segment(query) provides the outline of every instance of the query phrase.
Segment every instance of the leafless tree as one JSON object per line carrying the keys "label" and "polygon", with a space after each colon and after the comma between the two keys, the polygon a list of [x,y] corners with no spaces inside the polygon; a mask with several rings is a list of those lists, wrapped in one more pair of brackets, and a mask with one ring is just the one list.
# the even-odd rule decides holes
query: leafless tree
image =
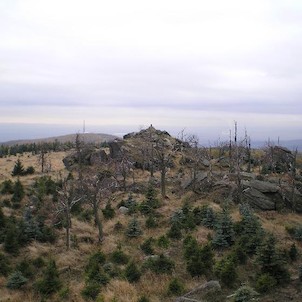
{"label": "leafless tree", "polygon": [[52,171],[51,170],[51,162],[49,154],[48,150],[47,152],[47,147],[46,143],[41,143],[40,147],[40,151],[38,155],[38,162],[41,167],[41,173],[48,172]]}
{"label": "leafless tree", "polygon": [[242,198],[242,190],[241,171],[241,167],[247,151],[246,149],[246,145],[250,153],[250,140],[247,134],[247,132],[245,132],[245,136],[243,139],[239,140],[238,136],[238,132],[237,121],[234,121],[234,139],[232,142],[231,137],[231,130],[230,133],[230,143],[229,147],[230,151],[230,171],[234,171],[236,176],[237,194],[237,203],[241,202]]}
{"label": "leafless tree", "polygon": [[88,204],[92,207],[94,218],[95,224],[98,230],[98,240],[100,244],[104,239],[103,226],[99,211],[101,203],[108,197],[109,197],[116,185],[116,181],[113,179],[111,171],[106,170],[102,170],[104,171],[98,172],[94,177],[88,177],[90,176],[85,177],[84,182],[85,198]]}
{"label": "leafless tree", "polygon": [[296,186],[296,169],[297,155],[298,151],[296,147],[294,154],[293,155],[293,159],[291,169],[291,203],[294,210],[296,210],[296,192],[295,194]]}
{"label": "leafless tree", "polygon": [[63,216],[65,229],[66,229],[66,245],[68,251],[70,247],[70,231],[72,226],[71,219],[71,211],[73,207],[83,199],[83,196],[78,196],[75,191],[75,185],[73,181],[71,180],[64,179],[62,182],[62,186],[61,188],[57,190],[58,194],[58,202],[56,205],[56,217]]}
{"label": "leafless tree", "polygon": [[77,160],[78,168],[78,178],[81,182],[83,178],[83,154],[84,142],[81,138],[79,133],[76,134],[75,143],[75,147]]}
{"label": "leafless tree", "polygon": [[[114,166],[114,176],[116,180],[120,185],[124,191],[126,191],[127,177],[134,171],[131,171],[133,167],[133,163],[128,155],[127,150],[122,148],[119,156],[116,160],[115,159],[113,164]],[[133,172],[132,175],[133,177]]]}
{"label": "leafless tree", "polygon": [[191,168],[192,186],[193,191],[195,191],[196,181],[198,172],[200,168],[200,165],[203,159],[203,155],[202,154],[201,149],[199,146],[199,140],[197,136],[195,135],[189,135],[187,136],[186,137],[186,141],[190,146],[191,147],[187,149],[188,157],[189,155],[190,164]]}
{"label": "leafless tree", "polygon": [[247,158],[248,165],[247,168],[247,172],[250,173],[251,171],[251,141],[250,136],[248,136],[246,129],[245,131],[245,146]]}
{"label": "leafless tree", "polygon": [[170,165],[172,160],[173,152],[169,147],[165,145],[165,143],[162,139],[158,139],[154,148],[154,152],[155,158],[158,164],[158,167],[160,171],[161,179],[161,194],[164,199],[166,196],[166,174]]}

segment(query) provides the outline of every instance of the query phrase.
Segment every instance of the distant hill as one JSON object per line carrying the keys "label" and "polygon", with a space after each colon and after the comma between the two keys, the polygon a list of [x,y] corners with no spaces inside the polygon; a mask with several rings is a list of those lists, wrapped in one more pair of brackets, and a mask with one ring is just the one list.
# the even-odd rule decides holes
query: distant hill
{"label": "distant hill", "polygon": [[[77,134],[70,134],[66,135],[52,137],[35,139],[31,139],[15,140],[1,143],[1,144],[10,146],[18,144],[18,145],[25,144],[37,143],[48,142],[46,143],[57,141],[61,143],[74,142],[75,142]],[[83,139],[87,143],[97,143],[95,144],[112,141],[118,138],[117,136],[107,134],[99,133],[83,133],[85,134],[80,134],[81,139]]]}
{"label": "distant hill", "polygon": [[[287,148],[292,151],[293,151],[297,148],[301,153],[302,149],[302,139],[298,139],[296,140],[289,140],[283,141],[282,139],[279,143],[279,145]],[[252,140],[252,147],[255,148],[262,148],[266,146],[267,144],[267,142],[263,141],[257,141],[253,142]],[[278,145],[278,143],[276,142],[271,142],[273,146],[274,145]]]}

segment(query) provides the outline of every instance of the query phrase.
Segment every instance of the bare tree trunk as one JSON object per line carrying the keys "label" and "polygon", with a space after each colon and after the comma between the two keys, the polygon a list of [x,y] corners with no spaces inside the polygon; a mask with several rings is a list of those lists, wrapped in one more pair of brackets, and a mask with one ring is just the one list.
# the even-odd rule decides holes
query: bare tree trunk
{"label": "bare tree trunk", "polygon": [[76,139],[75,144],[77,156],[78,164],[78,178],[81,182],[83,179],[83,173],[82,175],[83,169],[83,158],[82,151],[83,153],[82,146],[83,148],[79,133],[76,134]]}
{"label": "bare tree trunk", "polygon": [[69,206],[65,208],[66,216],[66,245],[68,251],[70,248],[70,236],[71,220]]}
{"label": "bare tree trunk", "polygon": [[44,173],[44,169],[45,159],[45,153],[42,147],[40,158],[41,158],[41,172]]}
{"label": "bare tree trunk", "polygon": [[104,239],[103,228],[101,220],[99,216],[98,210],[98,206],[96,202],[94,202],[93,205],[93,210],[95,223],[98,229],[98,242],[101,243]]}
{"label": "bare tree trunk", "polygon": [[152,142],[151,145],[151,154],[150,169],[150,175],[152,179],[154,176],[154,147]]}
{"label": "bare tree trunk", "polygon": [[294,153],[294,155],[291,174],[292,178],[292,182],[291,186],[292,186],[291,194],[291,198],[292,206],[295,212],[296,210],[296,200],[295,195],[296,175],[296,164],[297,152],[297,148]]}
{"label": "bare tree trunk", "polygon": [[234,136],[235,154],[235,167],[236,175],[237,193],[237,202],[240,203],[242,199],[242,192],[241,179],[240,160],[239,148],[237,140],[237,123],[235,120],[235,131]]}
{"label": "bare tree trunk", "polygon": [[165,179],[166,175],[166,167],[164,163],[161,168],[161,194],[164,199],[166,196],[166,183]]}
{"label": "bare tree trunk", "polygon": [[231,174],[233,167],[233,161],[232,146],[232,134],[230,129],[230,133],[229,148],[229,171]]}

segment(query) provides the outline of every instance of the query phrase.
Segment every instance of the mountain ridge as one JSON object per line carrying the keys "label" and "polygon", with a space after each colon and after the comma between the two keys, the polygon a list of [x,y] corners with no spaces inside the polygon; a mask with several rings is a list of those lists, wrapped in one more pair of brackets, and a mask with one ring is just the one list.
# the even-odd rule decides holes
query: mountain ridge
{"label": "mountain ridge", "polygon": [[[19,144],[43,143],[44,142],[48,143],[57,141],[61,143],[74,142],[76,139],[77,134],[75,133],[73,134],[69,134],[57,136],[48,137],[44,138],[28,139],[12,140],[4,142],[1,142],[0,144],[5,145],[11,146]],[[80,138],[82,138],[88,143],[101,143],[111,141],[112,141],[119,138],[118,137],[114,135],[101,133],[80,133]]]}

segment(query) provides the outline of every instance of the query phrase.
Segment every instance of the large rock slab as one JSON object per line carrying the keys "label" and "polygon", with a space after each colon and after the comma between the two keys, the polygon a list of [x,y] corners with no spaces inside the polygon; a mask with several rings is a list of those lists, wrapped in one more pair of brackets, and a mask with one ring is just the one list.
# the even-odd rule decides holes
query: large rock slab
{"label": "large rock slab", "polygon": [[[294,210],[299,213],[302,213],[302,195],[298,189],[296,188],[294,189],[294,193],[291,186],[283,184],[281,188],[281,193],[285,203],[286,203],[286,206]],[[294,194],[294,200],[293,197],[293,192]]]}
{"label": "large rock slab", "polygon": [[278,192],[279,188],[277,185],[269,182],[257,180],[251,180],[249,181],[242,181],[242,185],[245,187],[249,187],[253,188],[262,193],[274,193]]}
{"label": "large rock slab", "polygon": [[261,210],[275,210],[276,208],[276,204],[271,199],[261,192],[251,186],[243,191],[243,196],[244,198],[252,207],[257,208]]}
{"label": "large rock slab", "polygon": [[121,141],[113,141],[108,143],[110,151],[110,155],[112,159],[116,159],[119,158],[122,149],[121,148],[123,144]]}
{"label": "large rock slab", "polygon": [[99,150],[94,152],[91,154],[90,160],[90,164],[93,165],[99,164],[105,162],[109,161],[108,160],[108,157],[105,151],[103,150]]}

